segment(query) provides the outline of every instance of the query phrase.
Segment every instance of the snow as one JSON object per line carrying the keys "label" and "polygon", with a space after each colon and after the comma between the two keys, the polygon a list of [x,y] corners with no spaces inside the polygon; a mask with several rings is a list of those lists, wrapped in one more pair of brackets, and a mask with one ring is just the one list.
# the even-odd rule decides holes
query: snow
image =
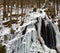
{"label": "snow", "polygon": [[[21,17],[18,17],[18,21],[19,19],[18,24],[12,24],[13,31],[14,30],[16,31],[14,32],[19,32],[19,31],[24,29],[25,27],[26,26],[34,23],[37,22],[36,18],[39,17],[45,18],[46,14],[44,11],[46,9],[41,10],[43,9],[37,9],[37,12],[34,12],[30,13],[24,17],[24,21],[25,20],[23,25],[21,27],[20,25],[21,21]],[[9,32],[10,28],[3,28],[2,31],[2,33],[0,33],[2,35],[11,33],[10,32],[10,30]],[[26,9],[26,13],[28,13],[29,12],[33,10],[28,8]],[[10,19],[6,20],[0,22],[3,23],[10,21]],[[15,14],[15,10],[13,10],[12,14]],[[21,12],[21,9],[19,9],[19,12]],[[39,12],[42,11],[42,13]],[[25,10],[25,9],[24,8],[24,10]],[[28,9],[28,12],[27,11]],[[8,15],[9,15],[9,14],[8,13]],[[34,20],[34,21],[33,22],[33,20]],[[17,28],[18,28],[18,29],[17,30]]]}
{"label": "snow", "polygon": [[58,22],[56,21],[54,24],[58,26]]}
{"label": "snow", "polygon": [[[17,41],[18,39],[21,39],[21,37],[24,37],[24,35],[21,34],[25,27],[28,26],[27,31],[29,31],[26,33],[31,32],[33,30],[35,31],[35,28],[34,28],[34,23],[36,23],[37,21],[36,19],[38,16],[39,18],[45,18],[46,17],[47,20],[45,21],[46,25],[48,24],[47,21],[50,21],[51,22],[52,20],[49,19],[47,15],[46,12],[43,11],[47,9],[37,9],[37,12],[32,12],[31,14],[30,11],[32,11],[32,9],[29,9],[27,8],[27,10],[26,10],[26,16],[24,17],[24,24],[22,26],[20,26],[20,22],[21,22],[21,17],[18,17],[18,19],[19,21],[18,21],[18,24],[12,24],[12,27],[11,28],[8,28],[8,27],[4,27],[0,30],[0,35],[4,36],[4,35],[6,35],[6,34],[10,34],[10,30],[11,30],[11,28],[12,28],[13,30],[15,30],[15,34],[13,35],[11,34],[11,36],[14,36],[15,37],[7,42],[7,44],[5,43],[7,45],[7,47],[9,47],[9,45],[14,45],[16,43],[18,44],[17,42],[14,41]],[[54,50],[47,47],[45,44],[43,44],[44,51],[48,53],[50,51],[51,53],[53,53],[53,52],[56,53]],[[37,50],[34,50],[34,51],[41,51],[42,52],[40,49],[42,49],[39,47],[38,46],[40,46],[39,42],[37,46],[37,43],[35,43],[35,42],[31,45],[35,47],[36,46],[37,47]],[[0,21],[1,22],[4,23],[10,21],[10,19],[7,20],[4,20],[4,21]],[[15,10],[13,10],[12,14],[15,14],[16,12]],[[19,14],[21,14],[21,9],[19,9]],[[55,24],[58,25],[58,23],[57,22]],[[26,44],[26,42],[22,42]],[[23,11],[25,11],[25,9]],[[9,16],[10,14],[8,14]],[[29,35],[31,35],[30,33]],[[34,34],[35,36],[36,34]],[[27,11],[27,10],[29,10]],[[56,21],[58,21],[56,20]],[[36,33],[34,32],[34,33]],[[42,40],[42,41],[44,41]],[[15,46],[17,46],[15,45]],[[32,25],[32,26],[31,26]],[[18,32],[18,33],[17,33]],[[20,41],[20,40],[19,40]],[[14,46],[13,46],[14,47]],[[36,48],[35,49],[36,49]]]}
{"label": "snow", "polygon": [[3,35],[10,34],[10,28],[6,27],[8,28],[2,28],[4,29],[0,30],[0,35]]}
{"label": "snow", "polygon": [[3,20],[2,23],[4,23],[10,21],[9,19],[7,20]]}
{"label": "snow", "polygon": [[[34,12],[29,15],[32,17],[36,17],[34,18],[39,17],[45,18],[46,14],[43,9],[38,9],[37,12]],[[42,11],[42,13],[39,12]]]}
{"label": "snow", "polygon": [[60,13],[58,13],[58,15],[54,18],[59,19],[60,19]]}

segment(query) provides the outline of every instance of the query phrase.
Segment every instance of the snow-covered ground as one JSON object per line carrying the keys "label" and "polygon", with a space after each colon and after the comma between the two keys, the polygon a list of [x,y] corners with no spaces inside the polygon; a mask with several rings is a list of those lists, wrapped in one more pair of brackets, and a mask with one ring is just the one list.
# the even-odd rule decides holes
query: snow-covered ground
{"label": "snow-covered ground", "polygon": [[[8,52],[10,48],[11,50],[15,50],[13,48],[15,48],[16,45],[16,49],[17,47],[22,46],[20,45],[22,43],[22,45],[24,44],[25,45],[25,44],[29,44],[29,42],[27,43],[26,42],[23,42],[24,43],[20,42],[21,40],[20,41],[21,37],[25,37],[24,39],[24,41],[28,41],[29,40],[30,41],[30,39],[29,39],[31,35],[34,37],[36,37],[34,35],[36,35],[36,33],[35,33],[36,31],[35,31],[35,28],[33,27],[35,23],[38,21],[36,19],[38,16],[40,21],[41,21],[40,18],[43,18],[44,19],[46,17],[47,21],[51,21],[48,19],[48,17],[44,11],[44,9],[38,9],[37,12],[32,12],[31,14],[30,11],[32,11],[32,9],[28,8],[26,9],[26,14],[24,18],[24,22],[22,26],[20,26],[20,22],[21,22],[21,17],[18,17],[18,19],[19,20],[17,24],[12,24],[11,28],[10,27],[4,27],[4,25],[2,25],[2,23],[4,23],[10,20],[10,19],[2,21],[2,20],[0,21],[1,24],[0,24],[0,26],[3,27],[0,29],[0,38],[2,38],[0,40],[3,40],[3,43],[1,44],[6,45],[7,47],[9,47]],[[50,53],[53,53],[53,52],[56,53],[56,51],[47,47],[46,45],[43,45],[45,51],[45,53],[49,53],[50,52]],[[37,46],[37,44],[40,46],[39,42],[36,43],[36,42],[33,42],[33,44],[31,44],[32,46],[31,47],[35,47],[36,48],[37,47],[38,49],[37,50],[31,50],[31,53],[32,51],[40,51],[41,52],[41,50],[38,50],[41,49],[40,47]],[[28,31],[27,34],[25,36],[24,35],[22,35],[22,31],[25,29],[26,26],[29,26],[27,31]],[[6,41],[4,40],[4,36],[7,35],[9,37],[8,41]],[[16,13],[14,9],[13,11],[12,14],[15,14]],[[21,9],[19,9],[19,15],[21,13]],[[12,29],[12,31],[14,31],[13,34],[11,34],[11,29]],[[2,10],[0,15],[3,15]],[[33,36],[31,31],[33,31]],[[19,46],[17,46],[18,44],[19,43]],[[28,38],[26,38],[27,36]],[[27,40],[25,40],[25,39],[27,39]],[[15,53],[17,53],[16,51]],[[22,50],[23,53],[23,50]],[[19,40],[19,42],[18,41]],[[15,42],[15,41],[17,41]],[[46,49],[48,49],[46,50]],[[25,9],[24,9],[25,10]],[[8,15],[9,15],[9,14]],[[40,23],[39,23],[40,24]],[[40,29],[39,29],[40,30]],[[35,39],[34,39],[35,40]],[[20,43],[19,43],[20,42]],[[29,46],[29,45],[28,45]],[[36,46],[36,47],[35,46]],[[23,47],[22,47],[23,48]],[[33,49],[33,48],[32,48]],[[29,51],[28,51],[29,52]],[[11,53],[11,52],[10,52]],[[44,52],[43,52],[44,53]]]}

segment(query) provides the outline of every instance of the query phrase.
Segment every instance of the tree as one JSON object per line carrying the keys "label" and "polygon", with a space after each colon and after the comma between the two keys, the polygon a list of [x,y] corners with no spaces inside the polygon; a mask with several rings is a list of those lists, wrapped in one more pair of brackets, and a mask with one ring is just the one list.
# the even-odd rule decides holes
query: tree
{"label": "tree", "polygon": [[8,19],[7,17],[6,8],[6,0],[3,0],[3,21],[5,17],[6,18]]}
{"label": "tree", "polygon": [[23,16],[23,0],[21,0],[21,11],[22,9],[21,14],[21,25],[23,25],[23,18],[22,20]]}
{"label": "tree", "polygon": [[16,3],[16,14],[17,22],[18,22],[19,10],[19,0],[17,0]]}
{"label": "tree", "polygon": [[58,14],[59,9],[58,6],[58,0],[56,0],[57,12],[57,16]]}
{"label": "tree", "polygon": [[9,2],[11,1],[7,0],[7,12],[9,12]]}

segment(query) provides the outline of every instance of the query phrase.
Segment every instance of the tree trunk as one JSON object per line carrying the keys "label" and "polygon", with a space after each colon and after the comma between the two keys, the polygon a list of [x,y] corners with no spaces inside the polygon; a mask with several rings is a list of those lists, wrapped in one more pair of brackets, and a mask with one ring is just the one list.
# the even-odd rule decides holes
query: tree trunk
{"label": "tree trunk", "polygon": [[5,17],[6,18],[7,18],[6,9],[6,0],[3,0],[3,8],[4,6],[3,11],[3,21]]}
{"label": "tree trunk", "polygon": [[21,14],[21,25],[23,25],[23,0],[21,0],[21,11],[22,9]]}
{"label": "tree trunk", "polygon": [[58,9],[59,11],[58,6],[58,0],[56,0],[57,6],[57,16],[58,14]]}
{"label": "tree trunk", "polygon": [[18,22],[19,10],[19,0],[17,0],[16,5],[16,11],[17,17],[16,15],[17,21]]}

